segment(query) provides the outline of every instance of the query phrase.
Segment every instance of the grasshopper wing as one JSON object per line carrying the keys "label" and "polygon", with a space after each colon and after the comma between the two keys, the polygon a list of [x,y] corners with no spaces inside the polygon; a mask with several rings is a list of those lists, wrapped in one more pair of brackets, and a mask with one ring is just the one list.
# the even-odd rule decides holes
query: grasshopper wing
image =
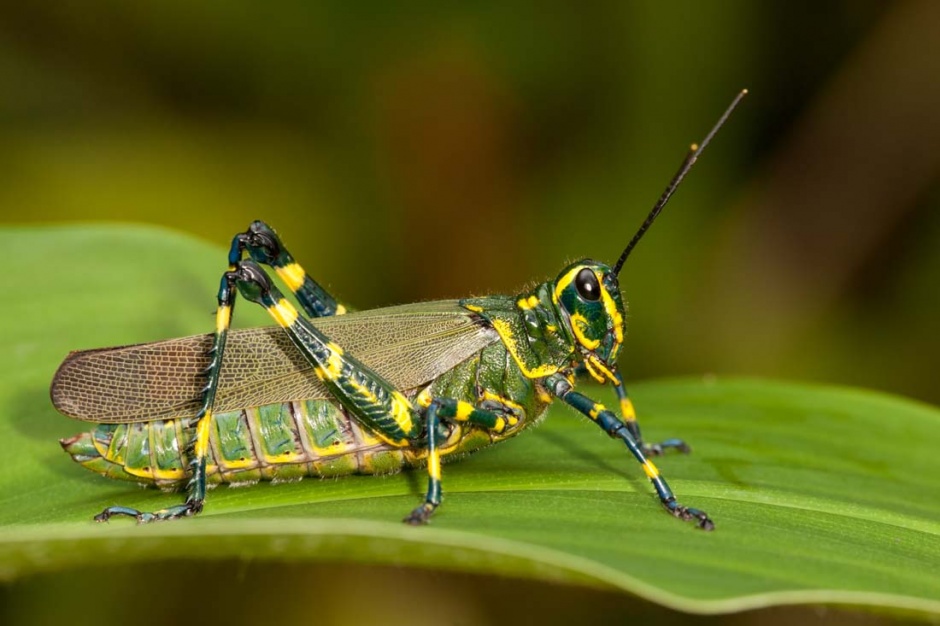
{"label": "grasshopper wing", "polygon": [[[61,413],[77,419],[98,422],[133,422],[192,417],[199,411],[213,334],[206,334],[142,344],[69,353],[53,379],[51,391],[52,402]],[[319,330],[401,390],[411,390],[426,384],[498,339],[498,334],[453,300],[391,307],[310,320]],[[215,407],[217,413],[282,402],[330,397],[316,376],[313,369],[279,326],[233,330],[229,332]]]}

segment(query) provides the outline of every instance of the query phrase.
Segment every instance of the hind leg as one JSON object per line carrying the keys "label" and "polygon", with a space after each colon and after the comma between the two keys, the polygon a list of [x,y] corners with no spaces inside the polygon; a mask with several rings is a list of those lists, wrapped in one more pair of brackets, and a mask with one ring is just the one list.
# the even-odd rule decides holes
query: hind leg
{"label": "hind leg", "polygon": [[131,516],[142,522],[177,518],[196,514],[202,510],[205,497],[206,468],[209,434],[221,365],[224,360],[225,343],[237,292],[265,308],[274,319],[288,334],[332,395],[333,400],[344,406],[356,420],[364,425],[385,442],[398,447],[405,447],[420,436],[423,426],[420,413],[403,394],[369,368],[343,350],[309,322],[282,296],[264,271],[254,260],[238,260],[231,270],[223,274],[219,287],[216,334],[203,408],[199,415],[191,456],[192,479],[189,484],[187,500],[182,504],[152,513],[145,513],[126,507],[109,507],[95,519],[103,522],[115,515]]}
{"label": "hind leg", "polygon": [[323,317],[347,313],[347,308],[341,304],[309,275],[294,259],[273,229],[262,221],[255,221],[250,225],[248,230],[235,236],[232,241],[229,256],[229,268],[233,271],[246,252],[255,262],[272,268],[293,294],[309,317]]}
{"label": "hind leg", "polygon": [[111,506],[95,516],[95,521],[104,522],[115,516],[130,516],[142,523],[195,515],[202,510],[206,493],[206,464],[213,406],[220,374],[226,338],[234,308],[239,265],[245,253],[258,262],[273,268],[295,296],[309,317],[322,317],[346,313],[345,307],[311,278],[293,258],[273,229],[261,221],[254,221],[248,230],[233,237],[229,254],[230,270],[223,275],[219,287],[215,338],[211,351],[212,359],[206,371],[207,381],[202,408],[198,414],[194,437],[187,447],[187,455],[190,459],[190,480],[187,486],[187,497],[185,503],[153,512],[143,512],[129,507]]}

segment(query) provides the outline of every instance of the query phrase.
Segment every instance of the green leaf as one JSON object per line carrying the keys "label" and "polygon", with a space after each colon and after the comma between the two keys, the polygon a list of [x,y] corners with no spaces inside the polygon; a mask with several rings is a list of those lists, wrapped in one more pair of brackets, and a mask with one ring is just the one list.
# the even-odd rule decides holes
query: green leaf
{"label": "green leaf", "polygon": [[[718,527],[709,534],[668,516],[658,504],[645,477],[623,448],[562,406],[553,409],[542,427],[444,469],[445,503],[429,527],[407,528],[399,521],[420,499],[425,480],[420,472],[212,491],[201,517],[140,527],[120,519],[98,526],[90,518],[104,507],[116,503],[152,510],[180,501],[180,497],[106,480],[76,465],[61,451],[56,440],[89,427],[56,414],[48,399],[48,385],[58,364],[69,350],[139,342],[211,330],[215,288],[226,258],[223,249],[166,231],[136,227],[74,227],[49,229],[3,229],[6,250],[0,390],[0,494],[0,579],[100,562],[129,563],[177,557],[385,563],[511,575],[621,589],[674,608],[697,612],[723,612],[779,604],[824,602],[897,608],[940,614],[940,477],[936,457],[940,435],[940,413],[935,408],[867,391],[752,380],[677,380],[636,384],[631,390],[649,440],[680,436],[694,445],[694,455],[665,457],[657,462],[682,503],[707,510]],[[266,323],[264,314],[243,303],[238,308],[239,323]],[[610,402],[608,390],[588,388],[591,395]]]}

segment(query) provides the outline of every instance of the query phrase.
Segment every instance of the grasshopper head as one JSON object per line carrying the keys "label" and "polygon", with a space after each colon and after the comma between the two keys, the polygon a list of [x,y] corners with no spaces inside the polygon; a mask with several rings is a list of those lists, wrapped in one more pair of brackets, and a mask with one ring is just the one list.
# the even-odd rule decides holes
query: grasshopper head
{"label": "grasshopper head", "polygon": [[601,382],[609,379],[609,373],[616,367],[616,360],[623,342],[625,326],[625,310],[616,273],[608,265],[590,260],[582,260],[565,268],[553,283],[553,300],[560,310],[562,319],[575,343],[590,373]]}
{"label": "grasshopper head", "polygon": [[624,305],[620,293],[618,276],[628,256],[660,213],[702,152],[747,92],[743,89],[734,99],[716,124],[700,144],[693,144],[673,178],[612,268],[596,261],[584,260],[568,266],[552,284],[552,299],[580,353],[581,359],[591,375],[600,382],[615,380],[614,370],[624,334]]}

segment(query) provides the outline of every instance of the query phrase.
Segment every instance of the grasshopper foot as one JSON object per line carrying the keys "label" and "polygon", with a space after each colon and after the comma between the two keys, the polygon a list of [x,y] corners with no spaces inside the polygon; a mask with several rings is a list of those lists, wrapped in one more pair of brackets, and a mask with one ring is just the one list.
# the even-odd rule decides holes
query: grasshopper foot
{"label": "grasshopper foot", "polygon": [[408,516],[403,519],[403,522],[410,525],[417,526],[426,524],[437,507],[433,503],[426,502],[413,510]]}
{"label": "grasshopper foot", "polygon": [[663,502],[663,504],[668,511],[677,518],[687,521],[695,521],[697,528],[707,531],[714,530],[715,526],[713,522],[704,511],[697,509],[683,506],[673,499]]}
{"label": "grasshopper foot", "polygon": [[681,439],[668,439],[662,442],[653,444],[643,443],[643,451],[648,456],[659,456],[665,453],[666,450],[673,449],[684,454],[689,454],[691,450],[690,446]]}
{"label": "grasshopper foot", "polygon": [[148,512],[142,512],[136,509],[120,506],[115,506],[109,507],[94,517],[94,522],[107,522],[112,516],[126,516],[135,518],[138,524],[156,521],[162,521],[191,516],[201,512],[203,505],[201,501],[194,501],[160,510],[152,513]]}

